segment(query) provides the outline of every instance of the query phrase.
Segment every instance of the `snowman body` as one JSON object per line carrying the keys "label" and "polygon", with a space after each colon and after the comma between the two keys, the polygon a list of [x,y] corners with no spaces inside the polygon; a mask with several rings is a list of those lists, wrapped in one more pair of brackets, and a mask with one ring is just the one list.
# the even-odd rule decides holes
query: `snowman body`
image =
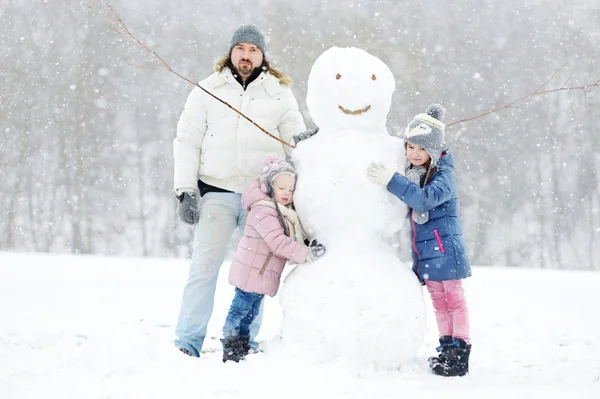
{"label": "snowman body", "polygon": [[394,78],[388,67],[378,59],[360,49],[335,47],[326,51],[317,59],[310,74],[307,101],[312,118],[319,127],[317,135],[299,143],[292,156],[298,175],[294,196],[294,203],[307,234],[327,246],[327,253],[315,262],[299,265],[286,278],[281,291],[283,347],[299,356],[305,356],[322,361],[341,360],[383,368],[394,368],[412,361],[423,339],[426,319],[422,288],[410,267],[399,260],[393,242],[399,239],[398,233],[406,221],[407,207],[383,186],[369,182],[366,176],[367,168],[373,161],[395,166],[401,172],[406,162],[403,142],[399,138],[390,136],[385,125],[394,89]]}

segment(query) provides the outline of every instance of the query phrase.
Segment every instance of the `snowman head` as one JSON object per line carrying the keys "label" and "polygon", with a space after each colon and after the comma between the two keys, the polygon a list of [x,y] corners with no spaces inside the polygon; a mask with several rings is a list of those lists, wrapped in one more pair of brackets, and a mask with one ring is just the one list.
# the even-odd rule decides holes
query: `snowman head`
{"label": "snowman head", "polygon": [[391,104],[392,94],[395,89],[395,81],[393,75],[388,66],[376,57],[361,49],[332,47],[319,56],[312,67],[308,80],[307,105],[312,118],[315,123],[320,129],[320,133],[330,129],[335,130],[342,128],[380,128],[385,126],[386,120]]}

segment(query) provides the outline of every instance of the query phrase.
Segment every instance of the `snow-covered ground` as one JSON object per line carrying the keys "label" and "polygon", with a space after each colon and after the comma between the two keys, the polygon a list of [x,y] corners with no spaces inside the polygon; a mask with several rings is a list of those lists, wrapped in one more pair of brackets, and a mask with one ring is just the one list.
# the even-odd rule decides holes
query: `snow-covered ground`
{"label": "snow-covered ground", "polygon": [[[434,353],[436,334],[433,316],[429,317],[425,343],[419,352],[422,360],[412,367],[394,371],[376,371],[339,364],[303,364],[263,353],[250,356],[243,364],[222,363],[218,337],[233,289],[227,285],[223,268],[214,313],[206,345],[207,353],[199,359],[182,356],[171,344],[182,289],[187,275],[187,261],[0,253],[0,399],[25,398],[249,398],[480,398],[600,398],[600,273],[474,267],[474,276],[465,283],[470,304],[473,345],[470,376],[448,379],[431,375],[423,359]],[[276,298],[268,300],[261,340],[267,340],[278,333],[281,313]]]}

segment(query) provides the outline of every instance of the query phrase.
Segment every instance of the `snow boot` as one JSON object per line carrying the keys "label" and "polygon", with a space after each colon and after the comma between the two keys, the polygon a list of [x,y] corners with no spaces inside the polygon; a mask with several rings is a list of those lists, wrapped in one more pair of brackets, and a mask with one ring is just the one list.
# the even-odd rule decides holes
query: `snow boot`
{"label": "snow boot", "polygon": [[469,344],[464,340],[460,338],[454,338],[454,340],[447,352],[445,361],[434,365],[432,367],[433,372],[438,375],[447,377],[464,376],[469,372],[469,360],[471,349],[471,344]]}
{"label": "snow boot", "polygon": [[436,349],[437,352],[440,352],[438,356],[433,356],[428,358],[429,364],[432,369],[435,364],[441,363],[445,362],[447,357],[447,353],[454,340],[452,336],[447,336],[447,335],[439,338],[440,345]]}
{"label": "snow boot", "polygon": [[243,355],[245,356],[249,354],[249,353],[253,353],[252,349],[249,343],[250,338],[248,337],[241,337],[240,340],[242,345],[243,351]]}
{"label": "snow boot", "polygon": [[249,343],[250,339],[249,337],[244,337],[246,338],[241,338],[244,350],[244,356],[251,354],[255,354],[263,351],[262,350],[260,343],[257,348],[253,348]]}
{"label": "snow boot", "polygon": [[237,363],[245,358],[245,352],[243,344],[241,339],[237,336],[231,336],[220,339],[223,347],[223,362],[229,361],[233,361]]}

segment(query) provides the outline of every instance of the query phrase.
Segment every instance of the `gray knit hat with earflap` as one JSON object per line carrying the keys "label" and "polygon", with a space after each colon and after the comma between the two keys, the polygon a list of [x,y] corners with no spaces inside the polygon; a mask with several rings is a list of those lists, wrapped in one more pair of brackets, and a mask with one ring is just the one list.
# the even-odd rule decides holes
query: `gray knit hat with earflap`
{"label": "gray knit hat with earflap", "polygon": [[239,26],[233,33],[231,38],[229,42],[229,53],[233,48],[233,47],[239,43],[251,43],[257,46],[263,53],[265,56],[267,52],[267,45],[265,40],[264,35],[261,31],[256,25],[252,24],[248,24]]}
{"label": "gray knit hat with earflap", "polygon": [[286,236],[290,236],[290,231],[286,222],[280,210],[274,194],[273,182],[277,176],[284,174],[288,174],[296,178],[297,176],[296,171],[292,165],[279,157],[277,154],[270,154],[265,157],[264,166],[258,177],[261,191],[268,195],[272,198],[273,204],[278,216],[279,221],[283,229]]}
{"label": "gray knit hat with earflap", "polygon": [[434,103],[428,106],[425,113],[417,114],[407,126],[404,137],[405,143],[412,143],[420,146],[428,152],[431,158],[431,165],[433,166],[437,164],[443,150],[445,135],[445,125],[442,121],[446,115],[446,110],[442,105]]}
{"label": "gray knit hat with earflap", "polygon": [[258,177],[261,191],[270,196],[273,196],[274,191],[272,182],[276,177],[282,174],[288,174],[296,178],[296,171],[292,165],[279,157],[277,154],[270,154],[265,157],[264,166]]}

